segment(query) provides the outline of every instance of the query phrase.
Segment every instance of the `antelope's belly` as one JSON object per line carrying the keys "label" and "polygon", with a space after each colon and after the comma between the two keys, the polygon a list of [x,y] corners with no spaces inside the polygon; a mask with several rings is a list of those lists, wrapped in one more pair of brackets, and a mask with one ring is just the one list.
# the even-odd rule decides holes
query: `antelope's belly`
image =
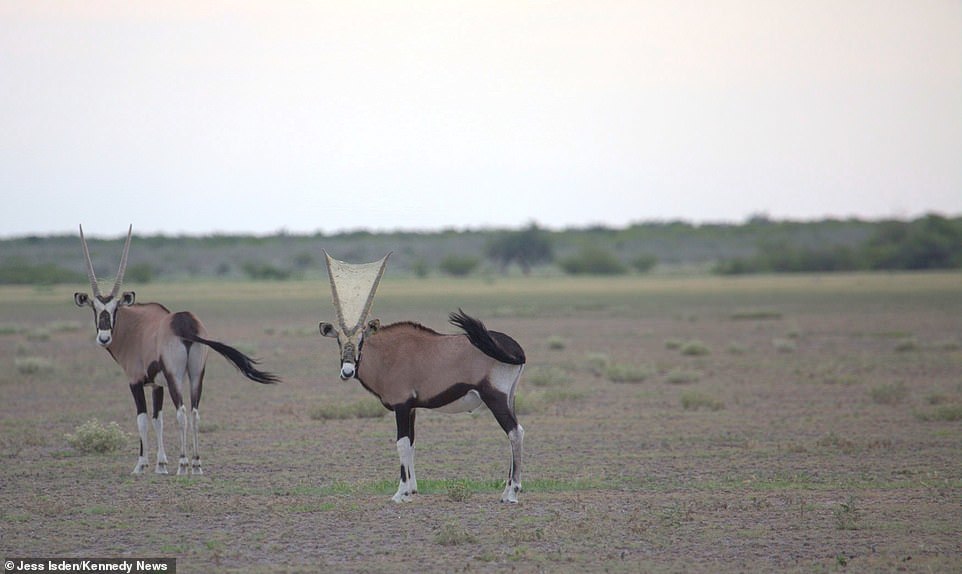
{"label": "antelope's belly", "polygon": [[448,413],[470,412],[478,408],[482,403],[479,393],[475,390],[471,390],[463,396],[451,402],[434,409],[441,412]]}

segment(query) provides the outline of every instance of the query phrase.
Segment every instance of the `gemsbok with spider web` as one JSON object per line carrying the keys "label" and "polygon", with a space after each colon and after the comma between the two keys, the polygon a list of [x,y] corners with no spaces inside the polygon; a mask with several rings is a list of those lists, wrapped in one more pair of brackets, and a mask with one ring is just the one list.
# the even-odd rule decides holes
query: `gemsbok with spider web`
{"label": "gemsbok with spider web", "polygon": [[377,262],[359,265],[345,263],[332,258],[325,252],[338,326],[325,322],[319,324],[320,334],[338,339],[341,363],[340,376],[343,381],[355,378],[387,408],[395,413],[397,428],[397,449],[400,460],[400,483],[392,501],[409,502],[417,492],[417,481],[414,467],[416,410],[422,408],[452,413],[472,411],[485,404],[508,437],[511,449],[511,460],[507,482],[501,497],[502,502],[517,503],[521,485],[522,448],[524,429],[518,422],[514,407],[516,389],[525,365],[525,355],[521,346],[508,335],[487,329],[482,322],[461,311],[450,314],[450,322],[465,332],[457,334],[442,334],[414,322],[401,322],[381,327],[377,319],[365,322],[388,257]]}
{"label": "gemsbok with spider web", "polygon": [[[92,297],[85,293],[74,293],[76,306],[93,308],[97,341],[125,371],[137,410],[136,421],[140,438],[140,455],[132,474],[142,474],[148,465],[146,450],[148,435],[148,423],[145,387],[152,387],[153,403],[153,423],[157,444],[156,474],[167,474],[167,459],[164,447],[162,410],[165,387],[169,393],[175,409],[180,433],[180,454],[177,474],[203,474],[198,446],[199,409],[208,348],[215,350],[233,364],[246,377],[256,382],[267,384],[280,382],[276,375],[256,369],[257,361],[229,345],[208,339],[205,327],[193,313],[185,311],[173,313],[159,303],[136,304],[134,291],[120,292],[126,267],[133,226],[129,229],[113,290],[107,295],[101,293],[81,225],[80,235]],[[185,401],[184,384],[190,382],[190,419]],[[188,426],[191,430],[193,458],[188,460]]]}

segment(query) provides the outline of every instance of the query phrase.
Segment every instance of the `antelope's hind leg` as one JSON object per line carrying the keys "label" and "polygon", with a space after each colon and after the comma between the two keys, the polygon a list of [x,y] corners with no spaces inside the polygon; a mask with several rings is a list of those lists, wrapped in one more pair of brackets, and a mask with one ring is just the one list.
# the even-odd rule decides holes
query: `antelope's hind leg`
{"label": "antelope's hind leg", "polygon": [[414,454],[413,437],[414,409],[407,405],[397,405],[395,409],[397,428],[397,449],[400,460],[400,480],[398,489],[392,499],[395,503],[410,502],[413,496],[417,492],[416,481],[414,477]]}
{"label": "antelope's hind leg", "polygon": [[200,453],[199,455],[199,440],[198,436],[200,423],[199,406],[201,398],[202,385],[205,371],[205,369],[202,363],[198,375],[194,369],[193,365],[191,365],[191,390],[192,422],[191,426],[193,445],[193,454],[191,472],[195,475],[203,475]]}
{"label": "antelope's hind leg", "polygon": [[524,428],[518,423],[514,408],[514,392],[522,371],[521,369],[511,370],[505,368],[503,373],[496,373],[499,377],[493,377],[492,385],[484,389],[482,393],[482,399],[494,415],[497,421],[508,437],[511,450],[511,461],[506,485],[501,497],[501,502],[518,503],[518,494],[522,491],[521,478],[521,472],[523,449]]}
{"label": "antelope's hind leg", "polygon": [[148,464],[145,448],[148,440],[148,419],[146,401],[143,382],[131,383],[130,388],[135,404],[137,411],[136,421],[140,440],[140,448],[138,460],[132,472],[135,475],[143,474]]}
{"label": "antelope's hind leg", "polygon": [[163,423],[162,410],[164,395],[164,388],[158,385],[153,388],[153,424],[155,432],[157,444],[157,460],[155,469],[155,473],[164,475],[168,474],[168,460],[165,451],[163,433]]}
{"label": "antelope's hind leg", "polygon": [[188,418],[187,412],[187,408],[183,401],[181,381],[174,378],[170,372],[165,370],[164,372],[167,384],[168,391],[175,409],[178,426],[178,434],[180,441],[180,452],[178,460],[178,468],[177,475],[187,475],[190,467],[187,452]]}

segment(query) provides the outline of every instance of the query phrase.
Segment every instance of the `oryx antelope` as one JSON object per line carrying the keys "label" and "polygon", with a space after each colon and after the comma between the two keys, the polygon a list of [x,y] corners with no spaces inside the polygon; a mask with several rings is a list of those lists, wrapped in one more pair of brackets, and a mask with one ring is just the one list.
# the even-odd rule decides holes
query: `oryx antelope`
{"label": "oryx antelope", "polygon": [[[234,348],[223,343],[208,339],[205,327],[193,313],[184,311],[173,313],[158,303],[136,304],[134,291],[121,292],[133,227],[129,229],[113,290],[107,295],[101,294],[81,225],[80,235],[92,297],[85,293],[74,293],[76,306],[93,308],[97,332],[96,340],[125,371],[137,410],[136,420],[140,439],[140,455],[132,474],[143,474],[148,464],[146,453],[148,426],[145,387],[152,387],[153,401],[153,423],[157,444],[156,474],[167,474],[167,458],[164,450],[162,408],[165,386],[175,407],[180,434],[180,454],[177,474],[202,474],[198,443],[199,407],[208,349],[213,349],[230,361],[248,378],[259,383],[274,383],[280,381],[275,375],[255,369],[256,361]],[[184,383],[189,380],[190,386],[191,421],[189,421],[184,396]],[[188,426],[191,430],[193,458],[188,460]]]}
{"label": "oryx antelope", "polygon": [[506,486],[500,501],[516,503],[521,489],[522,446],[524,429],[518,422],[514,408],[515,392],[525,364],[525,353],[516,341],[503,333],[488,330],[482,322],[460,311],[450,315],[450,322],[465,332],[457,334],[442,334],[414,322],[401,322],[381,327],[378,320],[368,321],[363,328],[347,332],[342,320],[342,331],[323,321],[319,326],[322,335],[337,338],[341,352],[341,379],[355,378],[390,410],[394,411],[397,425],[397,449],[400,459],[400,483],[393,500],[397,502],[408,501],[418,492],[414,466],[416,409],[425,408],[448,412],[471,412],[483,403],[489,408],[509,439],[511,450],[511,462]]}

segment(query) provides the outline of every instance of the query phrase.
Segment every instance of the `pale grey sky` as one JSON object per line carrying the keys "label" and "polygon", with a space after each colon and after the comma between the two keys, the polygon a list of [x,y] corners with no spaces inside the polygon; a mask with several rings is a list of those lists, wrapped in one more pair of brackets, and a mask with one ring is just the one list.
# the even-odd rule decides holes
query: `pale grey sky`
{"label": "pale grey sky", "polygon": [[532,220],[547,226],[622,225],[645,220],[740,221],[758,212],[781,218],[914,216],[929,211],[962,215],[962,3],[957,0],[459,1],[90,1],[0,0],[0,236],[74,232],[79,222],[93,235],[118,236],[130,222],[138,233],[294,232],[520,226]]}

